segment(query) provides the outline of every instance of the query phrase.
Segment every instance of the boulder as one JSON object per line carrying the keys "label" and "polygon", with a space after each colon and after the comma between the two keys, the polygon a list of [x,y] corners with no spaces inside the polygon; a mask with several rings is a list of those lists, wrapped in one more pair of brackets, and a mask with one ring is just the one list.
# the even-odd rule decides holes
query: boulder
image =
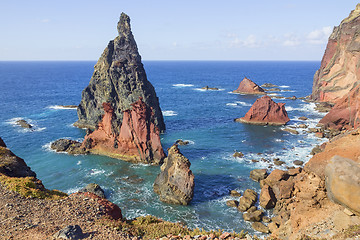
{"label": "boulder", "polygon": [[282,180],[278,182],[272,186],[273,193],[274,193],[277,200],[286,199],[290,198],[292,195],[294,187],[294,182],[292,177],[286,180]]}
{"label": "boulder", "polygon": [[255,181],[259,182],[259,181],[264,179],[268,176],[267,169],[255,169],[250,172],[250,178]]}
{"label": "boulder", "polygon": [[85,136],[82,146],[91,153],[105,155],[127,161],[157,165],[162,163],[165,156],[160,139],[160,131],[155,125],[152,110],[143,101],[141,97],[139,100],[133,103],[129,109],[124,112],[123,119],[120,129],[114,128],[114,122],[117,122],[116,114],[114,114],[114,110],[110,103],[103,103],[103,106],[105,113],[96,130]]}
{"label": "boulder", "polygon": [[131,109],[133,104],[141,97],[148,109],[150,109],[154,126],[161,132],[165,131],[165,126],[163,116],[155,90],[152,84],[148,81],[134,37],[131,30],[130,18],[123,12],[117,25],[118,36],[115,39],[110,41],[95,66],[93,75],[88,86],[83,90],[81,101],[78,107],[77,112],[79,120],[74,125],[78,127],[85,128],[95,129],[104,114],[103,103],[109,103],[112,107],[115,121],[112,122],[112,127],[118,131],[125,115],[127,110]]}
{"label": "boulder", "polygon": [[300,133],[296,130],[291,128],[286,128],[281,130],[288,132],[289,132],[296,135]]}
{"label": "boulder", "polygon": [[203,87],[200,89],[207,90],[216,90],[214,91],[219,90],[219,88],[206,86],[204,87]]}
{"label": "boulder", "polygon": [[36,177],[36,173],[31,170],[27,165],[23,159],[17,156],[11,151],[7,148],[4,146],[6,146],[0,137],[0,172],[0,173],[10,177]]}
{"label": "boulder", "polygon": [[360,215],[360,174],[360,164],[355,162],[351,159],[345,158],[338,156],[334,156],[326,166],[325,171],[325,179],[327,194],[329,198],[333,201],[342,205],[348,208],[359,215]]}
{"label": "boulder", "polygon": [[231,196],[236,197],[240,197],[241,195],[238,191],[234,190],[231,190],[230,193]]}
{"label": "boulder", "polygon": [[262,217],[264,213],[262,210],[257,210],[250,213],[248,212],[243,213],[243,219],[246,221],[256,222],[260,222],[262,219]]}
{"label": "boulder", "polygon": [[242,211],[243,212],[247,211],[247,210],[255,204],[257,199],[257,194],[254,190],[248,189],[246,189],[242,197],[241,197],[239,201],[238,210]]}
{"label": "boulder", "polygon": [[277,201],[274,193],[271,187],[267,185],[266,185],[262,187],[259,199],[259,202],[260,206],[266,209],[270,209],[275,207],[276,201]]}
{"label": "boulder", "polygon": [[23,128],[31,129],[33,126],[29,124],[26,120],[20,119],[22,120],[18,120],[17,119],[16,124]]}
{"label": "boulder", "polygon": [[226,205],[230,207],[233,207],[237,208],[239,203],[238,201],[234,200],[228,200],[227,202],[226,200]]}
{"label": "boulder", "polygon": [[264,89],[263,89],[255,83],[249,79],[245,77],[244,78],[240,83],[239,86],[236,90],[232,91],[235,93],[248,94],[265,94],[265,93]]}
{"label": "boulder", "polygon": [[300,160],[297,160],[293,161],[293,164],[298,166],[302,166],[304,163],[304,162]]}
{"label": "boulder", "polygon": [[257,99],[245,116],[241,118],[235,119],[235,121],[252,124],[259,125],[284,125],[290,120],[285,109],[285,103],[276,103],[268,96],[264,96],[258,99]]}
{"label": "boulder", "polygon": [[175,144],[182,145],[188,145],[189,143],[189,141],[186,141],[185,139],[185,141],[181,139],[178,139],[175,143]]}
{"label": "boulder", "polygon": [[83,145],[79,142],[74,140],[66,139],[59,139],[51,143],[50,147],[57,152],[66,152],[70,154],[86,154],[87,152],[86,148],[82,146]]}
{"label": "boulder", "polygon": [[304,120],[302,121],[308,120],[308,118],[304,116],[297,118],[300,120]]}
{"label": "boulder", "polygon": [[160,196],[160,200],[167,203],[186,205],[192,200],[194,192],[194,176],[190,168],[191,163],[187,158],[182,155],[177,145],[173,145],[168,151],[168,156],[161,167],[161,171],[155,180],[153,187],[155,193],[156,193]]}
{"label": "boulder", "polygon": [[78,191],[81,192],[88,192],[93,193],[102,198],[106,198],[104,192],[104,191],[100,186],[100,185],[93,183],[91,183],[87,185],[82,189]]}
{"label": "boulder", "polygon": [[282,170],[276,169],[274,169],[264,181],[264,183],[271,187],[273,186],[282,180],[286,180],[290,177],[289,176],[288,172]]}
{"label": "boulder", "polygon": [[69,225],[57,232],[53,235],[53,238],[58,239],[58,238],[65,239],[74,240],[78,239],[82,239],[86,237],[85,233],[84,235],[79,225]]}
{"label": "boulder", "polygon": [[245,155],[241,152],[235,152],[233,155],[233,157],[237,157],[240,158],[244,156]]}
{"label": "boulder", "polygon": [[252,228],[257,231],[263,233],[269,233],[269,228],[267,226],[260,222],[255,222],[253,223],[252,224]]}

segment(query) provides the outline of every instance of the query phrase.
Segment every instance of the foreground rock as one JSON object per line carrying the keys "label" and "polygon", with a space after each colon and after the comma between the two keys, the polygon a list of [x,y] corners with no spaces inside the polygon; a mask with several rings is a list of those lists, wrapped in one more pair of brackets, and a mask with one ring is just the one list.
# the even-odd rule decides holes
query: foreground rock
{"label": "foreground rock", "polygon": [[130,27],[130,19],[126,14],[122,13],[117,26],[118,35],[114,40],[110,41],[94,68],[94,72],[89,84],[82,92],[82,99],[77,109],[79,120],[73,125],[83,128],[88,128],[95,129],[97,125],[101,120],[104,113],[102,104],[105,102],[110,104],[114,111],[115,120],[112,124],[112,128],[116,131],[119,131],[124,115],[124,111],[130,109],[132,104],[141,97],[147,108],[151,109],[155,125],[161,132],[165,130],[165,126],[158,99],[153,86],[147,79],[146,75],[136,43]]}
{"label": "foreground rock", "polygon": [[53,238],[59,239],[57,238],[66,239],[83,239],[85,236],[82,231],[82,230],[79,225],[70,225],[62,229],[53,235]]}
{"label": "foreground rock", "polygon": [[103,106],[105,113],[101,121],[98,125],[96,130],[86,135],[81,146],[91,153],[105,155],[116,158],[137,163],[153,164],[157,165],[162,163],[165,156],[160,140],[160,130],[156,127],[152,110],[141,99],[132,104],[130,109],[124,111],[122,124],[119,130],[114,128],[114,122],[117,122],[117,117],[110,103],[104,103]]}
{"label": "foreground rock", "polygon": [[161,167],[161,172],[156,178],[153,186],[154,192],[160,196],[160,200],[167,203],[186,205],[192,200],[194,192],[194,176],[190,168],[191,163],[188,159],[181,154],[179,150],[177,145],[173,145],[168,151],[168,157],[164,159],[164,163]]}
{"label": "foreground rock", "polygon": [[7,148],[6,149],[6,145],[2,139],[0,137],[0,174],[3,174],[10,177],[36,177],[36,174],[27,165],[23,159],[17,156],[11,151]]}
{"label": "foreground rock", "polygon": [[346,95],[352,89],[353,89],[360,77],[360,73],[358,65],[360,58],[360,37],[357,35],[360,30],[360,4],[358,4],[355,10],[351,12],[349,16],[342,21],[339,26],[335,27],[329,38],[328,42],[321,64],[320,69],[315,73],[312,93],[311,98],[316,101],[335,102]]}
{"label": "foreground rock", "polygon": [[334,156],[327,165],[325,169],[325,175],[327,194],[329,199],[346,207],[350,209],[354,212],[360,215],[360,174],[360,164],[355,162],[351,159],[345,158],[338,156]]}
{"label": "foreground rock", "polygon": [[91,183],[87,185],[82,189],[78,191],[81,192],[89,192],[94,194],[102,198],[106,198],[104,191],[100,186],[100,185],[93,183]]}
{"label": "foreground rock", "polygon": [[244,78],[240,83],[239,86],[236,90],[232,91],[235,93],[248,94],[265,94],[265,93],[264,89],[263,89],[255,83],[249,79],[245,77]]}
{"label": "foreground rock", "polygon": [[274,126],[284,125],[290,120],[285,109],[284,103],[276,103],[268,96],[263,96],[255,101],[255,102],[245,116],[241,118],[235,119],[235,121],[252,124],[259,125],[276,125]]}
{"label": "foreground rock", "polygon": [[243,195],[240,199],[238,206],[238,210],[244,212],[246,211],[256,203],[257,198],[257,194],[254,190],[250,189],[246,189]]}

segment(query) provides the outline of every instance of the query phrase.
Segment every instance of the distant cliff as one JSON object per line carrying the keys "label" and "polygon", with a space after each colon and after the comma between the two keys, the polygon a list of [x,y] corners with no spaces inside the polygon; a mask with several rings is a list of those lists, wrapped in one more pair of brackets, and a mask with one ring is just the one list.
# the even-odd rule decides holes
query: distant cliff
{"label": "distant cliff", "polygon": [[334,28],[333,32],[329,38],[327,46],[322,60],[320,69],[315,74],[314,78],[312,94],[311,96],[313,100],[318,101],[334,102],[344,96],[353,88],[355,83],[360,80],[360,70],[359,66],[360,62],[360,4],[358,4],[355,10],[352,11],[349,16],[342,21],[340,25]]}
{"label": "distant cliff", "polygon": [[130,22],[130,18],[123,12],[117,25],[118,35],[114,40],[110,41],[94,68],[94,72],[89,84],[82,92],[82,99],[77,110],[79,119],[74,125],[79,127],[95,129],[97,124],[101,121],[104,111],[102,105],[105,102],[111,104],[117,120],[113,122],[113,127],[115,132],[121,126],[121,122],[123,118],[123,111],[131,108],[131,104],[137,101],[141,97],[147,106],[152,108],[155,124],[161,132],[165,130],[165,126],[161,110],[159,105],[159,101],[154,88],[147,78],[135,40],[131,31]]}

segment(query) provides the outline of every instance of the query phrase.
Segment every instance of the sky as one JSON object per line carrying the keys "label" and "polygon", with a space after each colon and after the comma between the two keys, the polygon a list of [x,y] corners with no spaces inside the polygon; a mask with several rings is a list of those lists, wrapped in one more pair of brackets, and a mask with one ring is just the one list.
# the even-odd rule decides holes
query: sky
{"label": "sky", "polygon": [[351,0],[304,0],[300,1],[290,0],[215,0],[102,0],[0,0],[0,61],[29,60],[97,60],[110,40],[114,39],[117,34],[116,26],[122,11],[130,16],[132,29],[142,60],[311,60],[320,61],[326,48],[327,40],[332,31],[355,7],[358,2]]}

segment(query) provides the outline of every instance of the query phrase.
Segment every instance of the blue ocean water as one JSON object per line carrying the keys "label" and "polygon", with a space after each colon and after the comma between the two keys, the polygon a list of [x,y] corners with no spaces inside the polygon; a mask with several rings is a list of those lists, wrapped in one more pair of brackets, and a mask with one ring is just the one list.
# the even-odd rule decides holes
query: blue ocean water
{"label": "blue ocean water", "polygon": [[[48,188],[72,193],[92,182],[100,184],[104,189],[109,199],[119,205],[125,217],[129,218],[150,214],[167,220],[185,222],[188,226],[208,229],[221,229],[239,231],[243,229],[252,232],[250,224],[242,220],[242,214],[235,209],[226,206],[226,201],[234,198],[229,196],[229,190],[235,189],[241,192],[248,188],[260,191],[259,184],[249,179],[249,172],[256,168],[265,168],[274,169],[271,159],[278,158],[291,167],[294,160],[308,161],[311,148],[323,141],[299,128],[300,134],[295,135],[282,131],[282,127],[255,126],[234,122],[233,119],[244,116],[258,96],[250,96],[231,93],[245,76],[259,84],[270,83],[277,84],[282,91],[271,93],[287,97],[293,96],[302,97],[310,94],[314,72],[320,67],[320,62],[293,62],[191,61],[145,61],[144,65],[149,79],[155,87],[164,115],[167,131],[160,137],[165,150],[178,139],[190,140],[190,145],[181,146],[181,151],[192,163],[191,168],[195,176],[195,197],[189,206],[176,206],[162,203],[152,189],[152,185],[159,171],[159,167],[128,163],[117,159],[94,155],[78,156],[56,153],[49,149],[50,142],[60,138],[69,138],[81,141],[86,131],[71,126],[77,119],[76,109],[62,109],[59,105],[77,105],[81,99],[81,92],[89,83],[95,62],[0,62],[0,135],[13,152],[24,159]],[[273,99],[277,102],[285,102],[288,113],[291,120],[288,125],[293,126],[303,123],[313,127],[323,115],[314,111],[314,104],[299,100]],[[34,125],[34,130],[24,130],[13,123],[20,118],[28,121]],[[220,91],[205,91],[200,88],[205,86],[218,87]],[[231,157],[235,150],[245,153],[243,158]],[[306,121],[297,120],[302,115],[310,119]]]}

